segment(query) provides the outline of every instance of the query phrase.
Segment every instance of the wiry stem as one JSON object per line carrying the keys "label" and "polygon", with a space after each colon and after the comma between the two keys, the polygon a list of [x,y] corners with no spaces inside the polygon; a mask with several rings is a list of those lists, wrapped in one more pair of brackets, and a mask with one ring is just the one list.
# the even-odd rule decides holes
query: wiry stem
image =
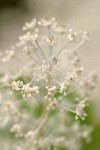
{"label": "wiry stem", "polygon": [[[72,51],[76,50],[81,46],[83,45],[85,41],[83,40],[81,41],[80,42],[80,43],[70,50],[72,50]],[[57,58],[60,54],[61,54],[64,49],[65,47],[66,49],[66,43],[58,52],[56,55]],[[68,50],[68,49],[67,48],[67,50]]]}
{"label": "wiry stem", "polygon": [[[44,109],[43,114],[40,121],[41,121],[41,122],[37,129],[35,130],[34,135],[35,136],[39,131],[41,133],[43,127],[48,117],[49,113],[48,109],[47,111],[48,101],[48,97],[44,102]],[[51,66],[50,68],[50,72],[48,74],[48,81],[47,86],[50,86],[51,84]]]}
{"label": "wiry stem", "polygon": [[29,85],[30,87],[35,79],[35,77],[32,77],[34,78],[30,81]]}
{"label": "wiry stem", "polygon": [[83,40],[81,40],[80,43],[79,43],[73,48],[72,49],[73,51],[78,49],[79,47],[83,45],[85,41]]}
{"label": "wiry stem", "polygon": [[[49,60],[48,59],[49,63],[50,65],[50,59],[52,55],[52,48],[53,47],[49,46],[49,55],[48,53],[49,58],[48,56]],[[48,27],[48,32],[50,38],[51,36],[51,31],[50,27]]]}
{"label": "wiry stem", "polygon": [[48,78],[48,86],[52,85],[51,84],[51,71],[52,69],[50,65],[49,69]]}
{"label": "wiry stem", "polygon": [[73,109],[72,111],[71,109],[66,107],[62,105],[59,105],[59,107],[60,107],[65,110],[66,110],[75,114],[76,113]]}
{"label": "wiry stem", "polygon": [[[37,59],[35,59],[32,55],[27,55],[38,64],[40,65],[40,63],[41,62],[37,61]],[[39,58],[39,60],[40,60],[40,59]]]}
{"label": "wiry stem", "polygon": [[66,43],[58,52],[56,55],[57,58],[66,47]]}
{"label": "wiry stem", "polygon": [[38,127],[38,129],[37,127],[35,131],[34,132],[34,136],[36,136],[36,133],[37,135],[40,130],[41,130],[45,123],[48,117],[49,113],[49,112],[45,114],[45,116]]}
{"label": "wiry stem", "polygon": [[43,52],[43,51],[40,46],[38,41],[36,39],[36,44],[38,47],[44,59],[46,60],[46,58]]}
{"label": "wiry stem", "polygon": [[42,55],[41,57],[37,51],[36,50],[35,54],[38,59],[38,60],[41,64],[42,60]]}
{"label": "wiry stem", "polygon": [[23,65],[23,64],[28,67],[30,66],[16,56],[13,57],[17,60],[17,61]]}
{"label": "wiry stem", "polygon": [[64,74],[62,75],[64,75],[68,74],[66,73],[60,69],[58,69],[55,67],[54,69],[59,72],[62,73]]}
{"label": "wiry stem", "polygon": [[52,48],[53,47],[49,46],[49,65],[50,63],[50,59],[52,55]]}

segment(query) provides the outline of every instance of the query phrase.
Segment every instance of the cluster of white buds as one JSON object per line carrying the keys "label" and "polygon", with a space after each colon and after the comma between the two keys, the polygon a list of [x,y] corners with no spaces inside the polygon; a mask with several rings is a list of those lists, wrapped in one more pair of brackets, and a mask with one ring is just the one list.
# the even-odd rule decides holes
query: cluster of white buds
{"label": "cluster of white buds", "polygon": [[27,21],[25,24],[26,25],[21,28],[25,31],[26,30],[31,30],[32,29],[33,31],[36,25],[36,21],[37,22],[35,18],[33,18],[31,22],[28,23]]}
{"label": "cluster of white buds", "polygon": [[19,37],[20,40],[26,42],[31,41],[29,42],[33,42],[36,41],[39,36],[38,34],[39,30],[37,27],[36,30],[35,28],[33,32],[28,32],[24,35]]}
{"label": "cluster of white buds", "polygon": [[49,103],[47,107],[47,110],[55,109],[57,105],[57,101],[55,97],[54,99],[54,96],[57,90],[57,87],[55,86],[51,87],[47,86],[46,89],[48,90],[47,95],[46,97],[45,95],[45,100],[48,100]]}
{"label": "cluster of white buds", "polygon": [[37,75],[35,72],[34,75],[36,77],[36,81],[38,81],[45,80],[47,83],[47,76],[50,72],[50,66],[46,64],[42,64],[40,67],[36,68],[34,68],[34,72],[35,70],[39,70],[38,71]]}
{"label": "cluster of white buds", "polygon": [[46,87],[46,88],[48,91],[48,96],[54,96],[54,94],[55,94],[57,89],[56,86],[52,86],[54,87]]}
{"label": "cluster of white buds", "polygon": [[56,27],[56,31],[60,33],[62,35],[64,35],[66,32],[67,31],[66,26],[62,25],[60,25]]}
{"label": "cluster of white buds", "polygon": [[[14,124],[10,130],[11,132],[15,133],[17,137],[23,137],[22,141],[23,145],[19,146],[22,149],[27,149],[34,150],[50,148],[52,145],[56,148],[62,145],[70,150],[74,149],[79,150],[81,143],[79,139],[83,137],[87,139],[89,135],[89,133],[81,130],[81,123],[77,128],[73,127],[77,121],[84,120],[87,115],[85,111],[91,90],[95,87],[96,83],[96,73],[91,73],[86,77],[82,77],[83,67],[81,67],[81,63],[80,59],[78,55],[78,49],[86,42],[90,40],[89,34],[85,31],[79,31],[75,32],[71,29],[69,29],[64,25],[60,25],[57,23],[55,18],[42,18],[39,22],[35,18],[30,22],[25,23],[24,27],[22,28],[25,33],[19,37],[19,41],[14,48],[11,49],[11,51],[6,51],[7,56],[2,59],[3,62],[12,61],[11,57],[12,58],[18,61],[21,67],[17,68],[10,67],[10,76],[12,77],[9,81],[9,86],[12,88],[8,90],[8,84],[7,85],[7,91],[4,95],[4,103],[2,103],[2,109],[0,110],[0,114],[2,117],[1,121],[6,111],[9,119],[5,119],[6,125],[9,121]],[[19,59],[16,55],[16,49],[22,50],[25,54],[25,59]],[[69,114],[74,112],[74,118]],[[68,128],[65,122],[68,118]],[[32,63],[29,66],[29,60]],[[71,113],[65,113],[66,110]],[[27,140],[32,141],[28,143]],[[25,101],[21,100],[25,98]],[[71,135],[68,137],[65,135]],[[27,142],[29,145],[29,147],[27,146]],[[43,30],[41,29],[43,26]],[[10,94],[8,93],[13,92]]]}
{"label": "cluster of white buds", "polygon": [[32,54],[32,50],[27,48],[26,46],[23,50],[23,52],[27,55],[28,55]]}
{"label": "cluster of white buds", "polygon": [[25,138],[30,139],[28,140],[32,141],[34,136],[34,132],[32,131],[30,131],[25,134]]}
{"label": "cluster of white buds", "polygon": [[76,32],[72,32],[72,28],[71,30],[70,28],[69,33],[67,36],[67,41],[70,42],[76,42],[76,37],[77,33]]}
{"label": "cluster of white buds", "polygon": [[52,47],[53,46],[56,44],[56,41],[54,37],[51,37],[47,39],[47,41],[48,45]]}
{"label": "cluster of white buds", "polygon": [[39,90],[38,86],[30,86],[30,84],[23,84],[23,82],[21,81],[13,81],[10,85],[10,87],[14,90],[20,91],[19,90],[21,91],[23,97],[30,97],[34,96],[34,95],[39,93]]}
{"label": "cluster of white buds", "polygon": [[39,91],[38,86],[34,86],[30,87],[29,85],[23,85],[23,87],[21,88],[23,95],[21,96],[26,97],[30,97],[34,96],[34,95],[39,93]]}
{"label": "cluster of white buds", "polygon": [[49,71],[49,67],[51,66],[47,65],[41,65],[40,69],[42,73],[48,73]]}
{"label": "cluster of white buds", "polygon": [[56,18],[42,18],[39,22],[38,20],[38,24],[45,27],[48,27],[56,25],[57,23],[55,19]]}
{"label": "cluster of white buds", "polygon": [[82,73],[83,69],[83,67],[79,68],[75,68],[74,70],[74,74],[77,76],[78,76]]}
{"label": "cluster of white buds", "polygon": [[66,92],[70,87],[70,83],[68,81],[64,80],[61,84],[60,90],[61,94],[63,91],[65,96],[67,93]]}
{"label": "cluster of white buds", "polygon": [[76,119],[78,119],[78,117],[82,118],[84,120],[87,115],[85,111],[84,110],[84,109],[86,106],[87,99],[82,99],[84,100],[81,100],[76,108]]}
{"label": "cluster of white buds", "polygon": [[49,103],[49,106],[48,104],[47,110],[54,110],[56,108],[57,104],[57,100],[55,99],[50,98],[48,99]]}
{"label": "cluster of white buds", "polygon": [[17,134],[16,135],[16,137],[22,137],[23,136],[21,126],[18,124],[14,124],[10,130],[10,132]]}
{"label": "cluster of white buds", "polygon": [[86,41],[90,41],[91,40],[88,32],[86,31],[80,31],[80,32],[82,35],[83,40]]}
{"label": "cluster of white buds", "polygon": [[65,75],[65,80],[59,85],[61,85],[60,90],[61,94],[63,91],[65,96],[67,94],[66,91],[68,91],[70,88],[73,80],[73,83],[77,76],[78,77],[80,75],[83,70],[82,66],[81,68],[74,68],[73,72],[68,72],[66,76]]}
{"label": "cluster of white buds", "polygon": [[69,81],[73,81],[76,77],[76,73],[70,72],[68,72],[65,78],[65,80],[71,82]]}
{"label": "cluster of white buds", "polygon": [[14,90],[21,90],[19,89],[23,86],[23,82],[21,81],[13,81],[10,85],[10,87]]}
{"label": "cluster of white buds", "polygon": [[60,60],[56,57],[55,56],[51,56],[51,60],[50,58],[52,64],[56,65]]}

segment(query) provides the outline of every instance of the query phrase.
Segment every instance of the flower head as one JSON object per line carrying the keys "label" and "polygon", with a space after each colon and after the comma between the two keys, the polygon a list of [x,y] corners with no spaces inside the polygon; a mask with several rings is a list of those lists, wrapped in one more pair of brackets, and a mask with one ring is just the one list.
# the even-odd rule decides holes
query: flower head
{"label": "flower head", "polygon": [[[4,95],[4,103],[2,103],[1,112],[4,116],[5,112],[7,112],[9,117],[7,119],[11,121],[12,126],[10,130],[11,132],[16,134],[17,137],[21,137],[25,138],[22,143],[24,143],[21,149],[48,149],[48,145],[50,146],[59,147],[59,145],[62,145],[70,150],[74,149],[79,150],[81,144],[80,139],[84,139],[88,137],[91,132],[83,129],[81,124],[76,124],[76,119],[82,119],[84,120],[87,115],[85,108],[90,95],[95,86],[97,81],[96,75],[93,71],[87,77],[82,77],[83,68],[81,65],[81,60],[78,54],[78,50],[85,42],[90,41],[89,33],[85,31],[74,32],[72,29],[68,29],[66,25],[62,26],[57,23],[55,18],[43,18],[38,21],[34,19],[30,22],[25,23],[23,29],[25,33],[19,37],[19,41],[14,48],[12,48],[10,52],[6,51],[5,57],[3,57],[2,62],[12,61],[12,59],[16,60],[20,65],[19,70],[10,66],[12,75],[12,77],[9,84],[13,91],[14,90],[13,94],[8,94],[11,92],[7,91]],[[16,49],[21,49],[25,55],[25,60],[23,57],[19,58],[16,55]],[[27,146],[27,140],[28,138],[31,144]],[[70,113],[74,114],[75,120],[70,114]],[[59,135],[63,135],[60,138]],[[64,111],[71,112],[67,113]],[[2,120],[4,119],[2,116]],[[68,120],[68,124],[66,123]]]}

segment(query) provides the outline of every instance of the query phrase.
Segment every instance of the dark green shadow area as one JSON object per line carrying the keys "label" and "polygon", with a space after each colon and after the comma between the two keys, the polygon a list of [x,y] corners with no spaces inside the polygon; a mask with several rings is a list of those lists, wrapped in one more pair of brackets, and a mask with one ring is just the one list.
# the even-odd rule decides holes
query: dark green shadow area
{"label": "dark green shadow area", "polygon": [[0,0],[0,10],[2,10],[6,8],[24,8],[24,0]]}
{"label": "dark green shadow area", "polygon": [[84,143],[82,150],[100,150],[100,123],[94,127],[94,130],[92,134],[92,139],[91,143],[88,144]]}

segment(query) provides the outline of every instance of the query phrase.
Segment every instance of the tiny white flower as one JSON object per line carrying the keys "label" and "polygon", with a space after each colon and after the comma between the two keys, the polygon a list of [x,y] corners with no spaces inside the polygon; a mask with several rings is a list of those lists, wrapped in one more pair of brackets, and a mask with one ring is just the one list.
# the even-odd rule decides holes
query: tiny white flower
{"label": "tiny white flower", "polygon": [[14,90],[20,90],[20,87],[23,86],[23,82],[21,81],[13,81],[10,85],[10,87]]}
{"label": "tiny white flower", "polygon": [[69,43],[72,42],[76,42],[76,34],[74,33],[69,33],[67,36],[67,40]]}
{"label": "tiny white flower", "polygon": [[21,126],[18,124],[14,124],[10,130],[12,132],[21,133]]}
{"label": "tiny white flower", "polygon": [[62,25],[55,27],[55,30],[61,34],[63,35],[66,34],[67,31],[66,26]]}
{"label": "tiny white flower", "polygon": [[47,41],[48,45],[52,47],[53,46],[56,44],[55,38],[53,37],[51,37],[47,39]]}
{"label": "tiny white flower", "polygon": [[39,22],[38,20],[38,24],[44,26],[48,27],[54,24],[55,24],[55,18],[42,18]]}
{"label": "tiny white flower", "polygon": [[39,89],[38,86],[34,86],[30,87],[30,85],[26,84],[27,85],[23,85],[23,87],[21,89],[23,93],[23,97],[29,97],[34,96],[34,95],[39,93]]}
{"label": "tiny white flower", "polygon": [[30,131],[26,133],[25,136],[27,139],[32,140],[34,136],[34,132],[32,131]]}
{"label": "tiny white flower", "polygon": [[28,23],[27,21],[25,24],[26,25],[21,28],[24,30],[24,31],[33,29],[33,31],[35,27],[37,22],[35,18],[33,18],[31,22]]}
{"label": "tiny white flower", "polygon": [[64,92],[70,88],[70,83],[67,81],[65,81],[61,83],[60,91],[61,93]]}

